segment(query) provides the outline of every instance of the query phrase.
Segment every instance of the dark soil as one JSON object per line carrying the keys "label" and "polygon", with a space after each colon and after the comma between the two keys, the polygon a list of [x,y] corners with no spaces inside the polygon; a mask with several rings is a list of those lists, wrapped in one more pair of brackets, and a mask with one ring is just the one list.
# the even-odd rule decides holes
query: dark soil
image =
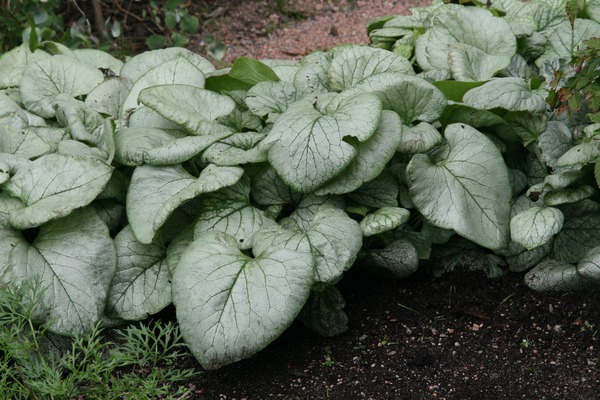
{"label": "dark soil", "polygon": [[522,274],[510,274],[491,281],[478,272],[451,273],[436,279],[426,276],[418,276],[401,281],[379,278],[355,269],[338,285],[347,300],[348,332],[336,337],[323,338],[297,325],[292,326],[281,338],[252,358],[202,375],[194,383],[197,399],[483,399],[597,399],[600,395],[600,360],[599,356],[600,320],[600,292],[558,293],[536,293],[524,286]]}

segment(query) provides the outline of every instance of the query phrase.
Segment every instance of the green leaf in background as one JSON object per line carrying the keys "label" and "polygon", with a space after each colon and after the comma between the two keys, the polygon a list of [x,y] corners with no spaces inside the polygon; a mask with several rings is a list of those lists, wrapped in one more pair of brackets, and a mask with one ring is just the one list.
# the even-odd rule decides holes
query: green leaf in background
{"label": "green leaf in background", "polygon": [[238,57],[235,61],[229,73],[229,76],[235,79],[239,80],[252,86],[260,82],[267,81],[279,81],[280,79],[270,67],[260,61],[247,57]]}
{"label": "green leaf in background", "polygon": [[183,32],[190,34],[194,34],[198,32],[199,28],[199,19],[195,16],[189,15],[185,15],[181,20],[180,25]]}
{"label": "green leaf in background", "polygon": [[282,333],[294,320],[308,299],[313,281],[313,259],[310,253],[272,247],[252,257],[245,256],[239,249],[235,239],[221,232],[211,232],[200,235],[183,253],[173,275],[173,298],[181,331],[189,348],[205,369],[213,369],[249,357],[265,347]]}
{"label": "green leaf in background", "polygon": [[23,201],[24,207],[10,211],[10,224],[17,229],[25,229],[39,226],[48,221],[67,216],[75,210],[91,203],[102,191],[112,175],[113,168],[100,160],[83,157],[76,157],[57,154],[50,154],[39,158],[18,171],[11,179],[7,188],[11,194]]}
{"label": "green leaf in background", "polygon": [[127,195],[127,215],[133,231],[138,241],[144,244],[151,244],[157,232],[166,221],[173,211],[185,202],[205,193],[209,193],[234,184],[242,177],[243,169],[235,167],[218,167],[213,165],[205,168],[197,178],[188,173],[181,165],[161,166],[137,166],[132,176],[130,185]]}
{"label": "green leaf in background", "polygon": [[454,124],[447,127],[444,134],[448,142],[448,148],[445,155],[440,155],[431,159],[426,155],[416,154],[408,165],[407,174],[410,191],[413,202],[419,211],[431,222],[440,227],[454,230],[461,235],[485,247],[492,249],[501,249],[508,244],[508,235],[511,189],[506,166],[501,155],[493,143],[482,134],[473,128],[462,124]]}
{"label": "green leaf in background", "polygon": [[512,240],[522,245],[528,250],[541,246],[548,242],[552,237],[562,229],[564,218],[561,211],[552,207],[534,207],[516,215],[511,219],[510,226],[511,236]]}
{"label": "green leaf in background", "polygon": [[150,50],[154,50],[161,49],[167,47],[166,44],[166,39],[164,35],[154,34],[149,36],[148,36],[145,41],[146,45]]}
{"label": "green leaf in background", "polygon": [[482,85],[486,82],[463,82],[451,80],[445,80],[441,81],[432,82],[434,86],[441,90],[448,100],[457,102],[461,102],[465,93],[474,88]]}

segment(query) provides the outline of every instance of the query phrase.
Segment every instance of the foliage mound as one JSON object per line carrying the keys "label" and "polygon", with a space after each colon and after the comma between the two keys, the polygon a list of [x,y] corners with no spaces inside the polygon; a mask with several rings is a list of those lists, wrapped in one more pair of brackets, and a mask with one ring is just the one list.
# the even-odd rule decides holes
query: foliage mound
{"label": "foliage mound", "polygon": [[417,271],[421,260],[430,260],[437,275],[462,264],[483,269],[492,277],[506,270],[527,271],[526,283],[535,290],[572,290],[597,286],[600,281],[600,207],[594,170],[600,151],[596,138],[600,129],[588,116],[597,105],[577,89],[570,94],[582,100],[569,113],[550,110],[545,98],[552,92],[557,102],[566,98],[561,91],[576,71],[570,63],[587,40],[600,35],[599,1],[588,2],[577,20],[562,1],[502,1],[481,8],[435,2],[432,6],[412,9],[412,15],[381,18],[368,25],[375,47],[348,45],[308,55],[300,62],[239,58],[230,69],[217,70],[205,59],[182,48],[148,51],[123,62],[99,50],[73,50],[48,41],[33,51],[23,44],[0,57],[0,281],[5,286],[39,275],[45,296],[34,318],[55,333],[72,335],[88,331],[99,322],[107,326],[143,319],[174,303],[183,337],[202,366],[210,370],[255,354],[279,335],[297,318],[325,336],[345,330],[344,300],[334,286],[354,263],[400,279]]}

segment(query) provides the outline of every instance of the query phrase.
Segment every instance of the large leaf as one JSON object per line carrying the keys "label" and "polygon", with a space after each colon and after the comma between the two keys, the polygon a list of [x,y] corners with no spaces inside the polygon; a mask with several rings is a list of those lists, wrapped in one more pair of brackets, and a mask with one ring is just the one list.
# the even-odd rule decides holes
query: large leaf
{"label": "large leaf", "polygon": [[404,208],[396,207],[385,207],[379,209],[365,216],[365,218],[359,223],[365,237],[375,235],[384,232],[394,230],[407,222],[410,216],[410,212]]}
{"label": "large leaf", "polygon": [[30,159],[36,158],[52,151],[52,147],[35,129],[27,128],[19,128],[9,125],[0,125],[0,153],[8,153]]}
{"label": "large leaf", "polygon": [[1,55],[0,56],[0,89],[19,86],[25,68],[29,62],[38,61],[45,58],[50,58],[49,54],[41,50],[37,50],[32,53],[27,43],[24,43]]}
{"label": "large leaf", "polygon": [[185,59],[195,66],[199,70],[205,74],[212,72],[216,69],[208,60],[186,49],[178,47],[144,52],[137,55],[126,62],[121,69],[119,75],[129,88],[145,74],[152,69],[167,62],[181,58]]}
{"label": "large leaf", "polygon": [[385,166],[391,159],[394,155],[402,138],[402,124],[400,119],[397,114],[391,111],[384,110],[381,115],[381,119],[378,127],[374,134],[367,140],[358,144],[356,148],[358,154],[342,172],[342,173],[315,192],[320,195],[331,194],[341,194],[351,192],[357,189],[365,183],[374,179],[381,174]]}
{"label": "large leaf", "polygon": [[266,162],[268,158],[269,145],[264,145],[262,141],[267,135],[250,131],[234,134],[212,145],[202,153],[201,158],[202,162],[213,163],[219,165],[232,165],[230,166],[252,163]]}
{"label": "large leaf", "polygon": [[194,87],[204,87],[204,75],[202,70],[184,58],[177,58],[159,65],[151,69],[139,78],[132,87],[122,106],[122,110],[125,112],[130,109],[134,109],[138,107],[138,97],[141,91],[145,89],[160,85],[180,84],[185,85],[190,85]]}
{"label": "large leaf", "polygon": [[388,170],[384,169],[382,173],[376,178],[364,184],[359,188],[348,195],[351,200],[361,205],[377,208],[386,207],[395,207],[398,205],[399,185],[396,178]]}
{"label": "large leaf", "polygon": [[44,290],[43,299],[40,303],[42,310],[39,316],[52,332],[69,335],[78,334],[93,329],[94,325],[102,319],[109,286],[116,267],[116,250],[105,224],[91,207],[75,211],[66,217],[48,223],[42,226],[36,239],[30,244],[22,238],[10,253],[10,280],[14,282],[39,276]]}
{"label": "large leaf", "polygon": [[486,83],[483,85],[470,90],[464,95],[463,100],[465,104],[477,109],[486,110],[490,110],[496,108],[502,108],[511,111],[545,112],[546,104],[545,95],[531,90],[527,82],[520,78],[498,78]]}
{"label": "large leaf", "polygon": [[415,74],[411,64],[407,59],[388,51],[371,47],[356,45],[344,45],[331,50],[333,56],[328,73],[329,77],[329,88],[333,91],[341,91],[349,88],[355,85],[370,76],[385,72],[396,72],[409,75]]}
{"label": "large leaf", "polygon": [[85,100],[86,105],[99,113],[111,116],[114,119],[118,119],[124,111],[122,107],[129,92],[129,90],[122,80],[118,79],[108,79],[89,92]]}
{"label": "large leaf", "polygon": [[358,93],[368,92],[376,94],[382,102],[384,109],[389,109],[396,112],[401,117],[403,124],[409,125],[416,121],[434,122],[439,118],[447,104],[446,98],[442,92],[432,84],[421,78],[397,73],[382,73],[365,79],[351,89],[345,91],[340,95],[341,99],[354,96]]}
{"label": "large leaf", "polygon": [[63,93],[75,97],[86,95],[105,80],[100,70],[83,63],[72,57],[58,55],[31,62],[27,65],[20,83],[20,95],[24,106],[30,111],[45,118],[52,118],[55,114],[53,103],[57,95]]}
{"label": "large leaf", "polygon": [[549,167],[555,167],[561,156],[574,146],[574,143],[572,135],[567,126],[560,122],[556,121],[549,121],[546,129],[539,137],[538,142],[538,146],[541,151],[541,158]]}
{"label": "large leaf", "polygon": [[502,19],[495,17],[487,10],[480,8],[473,8],[457,7],[451,11],[440,13],[433,19],[431,28],[417,40],[416,51],[416,59],[423,70],[428,71],[437,69],[450,70],[456,80],[481,81],[489,79],[497,72],[507,67],[517,50],[516,39],[508,23]]}
{"label": "large leaf", "polygon": [[202,233],[217,230],[224,232],[236,238],[241,249],[250,249],[250,239],[257,230],[277,224],[266,213],[250,204],[250,179],[246,176],[234,185],[204,196],[194,229],[194,235],[196,236]]}
{"label": "large leaf", "polygon": [[505,247],[508,241],[508,231],[510,208],[511,189],[507,169],[501,155],[494,144],[482,134],[473,128],[462,124],[453,124],[446,127],[447,150],[431,159],[426,155],[418,154],[413,157],[407,168],[407,175],[411,196],[414,204],[429,221],[440,227],[454,230],[461,235],[485,247],[492,249],[499,249]]}
{"label": "large leaf", "polygon": [[313,263],[311,254],[287,249],[270,248],[252,258],[241,253],[235,239],[221,232],[211,232],[199,236],[182,255],[173,275],[173,298],[177,311],[177,319],[184,338],[192,352],[205,369],[214,369],[250,356],[263,348],[281,334],[297,316],[309,296],[313,280]]}
{"label": "large leaf", "polygon": [[150,244],[142,244],[136,238],[129,224],[114,238],[117,254],[117,268],[111,284],[107,300],[107,312],[117,317],[127,320],[140,320],[158,312],[171,303],[171,276],[166,260],[166,248],[162,242],[162,238],[158,238]]}
{"label": "large leaf", "polygon": [[137,127],[139,128],[122,128],[115,133],[116,151],[116,160],[122,164],[132,166],[145,164],[154,165],[168,165],[181,163],[190,159],[214,143],[232,134],[226,131],[212,135],[194,136],[176,135],[172,132],[167,132],[161,129]]}
{"label": "large leaf", "polygon": [[588,251],[583,259],[578,262],[577,267],[577,271],[581,276],[590,281],[596,283],[600,283],[600,247],[595,247]]}
{"label": "large leaf", "polygon": [[357,153],[356,148],[345,140],[348,136],[361,142],[366,140],[376,131],[381,115],[381,102],[372,94],[362,94],[342,100],[336,109],[326,113],[319,112],[309,101],[303,100],[292,105],[275,124],[264,141],[273,144],[269,152],[269,160],[283,180],[296,191],[307,193],[311,192],[340,173],[350,163]]}
{"label": "large leaf", "polygon": [[279,116],[289,108],[289,106],[299,100],[302,96],[292,83],[280,81],[265,81],[257,84],[248,91],[245,101],[250,111],[259,116],[263,117],[267,116],[267,122],[275,122]]}
{"label": "large leaf", "polygon": [[347,324],[348,318],[343,309],[346,303],[341,293],[334,286],[330,286],[321,291],[313,291],[309,299],[298,317],[301,322],[309,328],[325,337],[329,337],[341,334],[348,329]]}
{"label": "large leaf", "polygon": [[577,268],[573,265],[562,261],[550,260],[542,261],[542,262],[528,272],[525,276],[525,283],[532,289],[538,291],[569,291],[584,289],[589,283],[578,273]]}
{"label": "large leaf", "polygon": [[108,164],[111,163],[115,153],[114,132],[112,121],[104,118],[95,111],[87,106],[82,102],[74,99],[68,95],[60,94],[55,99],[53,105],[56,111],[56,118],[59,123],[66,128],[66,132],[70,134],[71,138],[98,148],[104,154]]}
{"label": "large leaf", "polygon": [[144,90],[140,93],[139,99],[145,105],[158,112],[161,116],[182,126],[192,133],[198,135],[205,135],[230,130],[214,122],[217,118],[231,113],[235,109],[235,104],[231,98],[193,86],[172,84],[151,87]]}
{"label": "large leaf", "polygon": [[[554,242],[554,257],[558,260],[573,264],[579,262],[589,251],[595,247],[600,246],[600,214],[591,212],[570,218],[566,215],[562,230],[558,233]],[[577,203],[582,204],[583,202]]]}
{"label": "large leaf", "polygon": [[361,259],[361,263],[365,268],[374,270],[399,279],[408,277],[418,270],[419,262],[419,258],[418,253],[415,247],[408,239],[401,238],[394,241],[382,249],[370,249],[365,251],[364,258]]}
{"label": "large leaf", "polygon": [[235,61],[229,73],[228,73],[230,77],[251,85],[266,81],[279,81],[279,78],[269,66],[257,60],[247,57],[238,57]]}
{"label": "large leaf", "polygon": [[517,215],[511,219],[510,226],[512,240],[522,245],[529,250],[547,243],[554,235],[560,231],[563,225],[564,219],[562,212],[556,208],[548,207],[533,207]]}
{"label": "large leaf", "polygon": [[443,142],[443,137],[434,126],[426,122],[422,122],[417,125],[409,127],[405,127],[402,131],[400,143],[397,148],[397,152],[410,154],[425,153]]}
{"label": "large leaf", "polygon": [[127,198],[126,208],[129,221],[137,239],[143,244],[150,244],[157,232],[174,210],[185,202],[205,193],[209,193],[234,184],[239,180],[243,173],[242,168],[232,167],[218,167],[213,165],[205,168],[197,178],[188,173],[180,164],[170,166],[140,166],[136,168],[132,176]]}
{"label": "large leaf", "polygon": [[572,28],[570,22],[566,20],[561,23],[552,33],[549,37],[545,53],[535,62],[538,67],[542,67],[544,63],[557,59],[563,58],[569,60],[573,57],[578,48],[581,48],[584,41],[591,38],[600,36],[600,24],[591,20],[577,18],[575,22],[574,28]]}
{"label": "large leaf", "polygon": [[312,253],[315,259],[315,278],[317,282],[332,284],[339,280],[343,273],[351,267],[357,256],[362,243],[362,231],[357,222],[352,219],[342,210],[328,206],[322,206],[318,210],[310,224],[309,229],[305,231],[290,219],[286,220],[285,224],[289,229],[276,226],[259,231],[252,238],[252,247],[254,252],[259,254],[271,248],[284,248],[295,251]]}
{"label": "large leaf", "polygon": [[58,154],[50,154],[39,158],[21,169],[12,177],[7,188],[11,193],[23,201],[24,207],[10,211],[10,224],[17,229],[25,229],[39,226],[48,221],[66,216],[76,209],[90,204],[103,189],[111,177],[113,169],[104,162],[96,159],[81,157],[75,157]]}

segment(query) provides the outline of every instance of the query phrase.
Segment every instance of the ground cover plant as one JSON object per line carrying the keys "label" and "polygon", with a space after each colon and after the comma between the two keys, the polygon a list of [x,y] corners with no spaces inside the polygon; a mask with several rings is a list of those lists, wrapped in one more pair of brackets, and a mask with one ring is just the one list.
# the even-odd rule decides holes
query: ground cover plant
{"label": "ground cover plant", "polygon": [[44,292],[32,318],[52,332],[71,336],[88,332],[99,323],[108,326],[145,319],[174,303],[183,338],[204,369],[214,369],[250,356],[275,340],[296,318],[325,336],[345,330],[344,300],[335,285],[355,262],[397,279],[416,272],[422,260],[433,260],[437,274],[466,263],[496,276],[504,270],[525,271],[527,284],[537,290],[572,290],[596,286],[599,279],[600,213],[594,169],[599,150],[596,140],[598,125],[590,122],[587,97],[570,114],[550,111],[546,99],[550,92],[559,93],[574,71],[569,63],[585,41],[600,35],[594,1],[580,11],[582,19],[566,12],[565,3],[506,1],[482,8],[440,3],[413,10],[413,15],[375,20],[368,29],[381,48],[348,45],[308,55],[300,62],[239,58],[230,69],[217,70],[209,61],[180,47],[146,52],[123,62],[98,50],[71,50],[57,43],[47,42],[32,50],[25,44],[0,57],[0,280],[6,286],[39,276]]}

